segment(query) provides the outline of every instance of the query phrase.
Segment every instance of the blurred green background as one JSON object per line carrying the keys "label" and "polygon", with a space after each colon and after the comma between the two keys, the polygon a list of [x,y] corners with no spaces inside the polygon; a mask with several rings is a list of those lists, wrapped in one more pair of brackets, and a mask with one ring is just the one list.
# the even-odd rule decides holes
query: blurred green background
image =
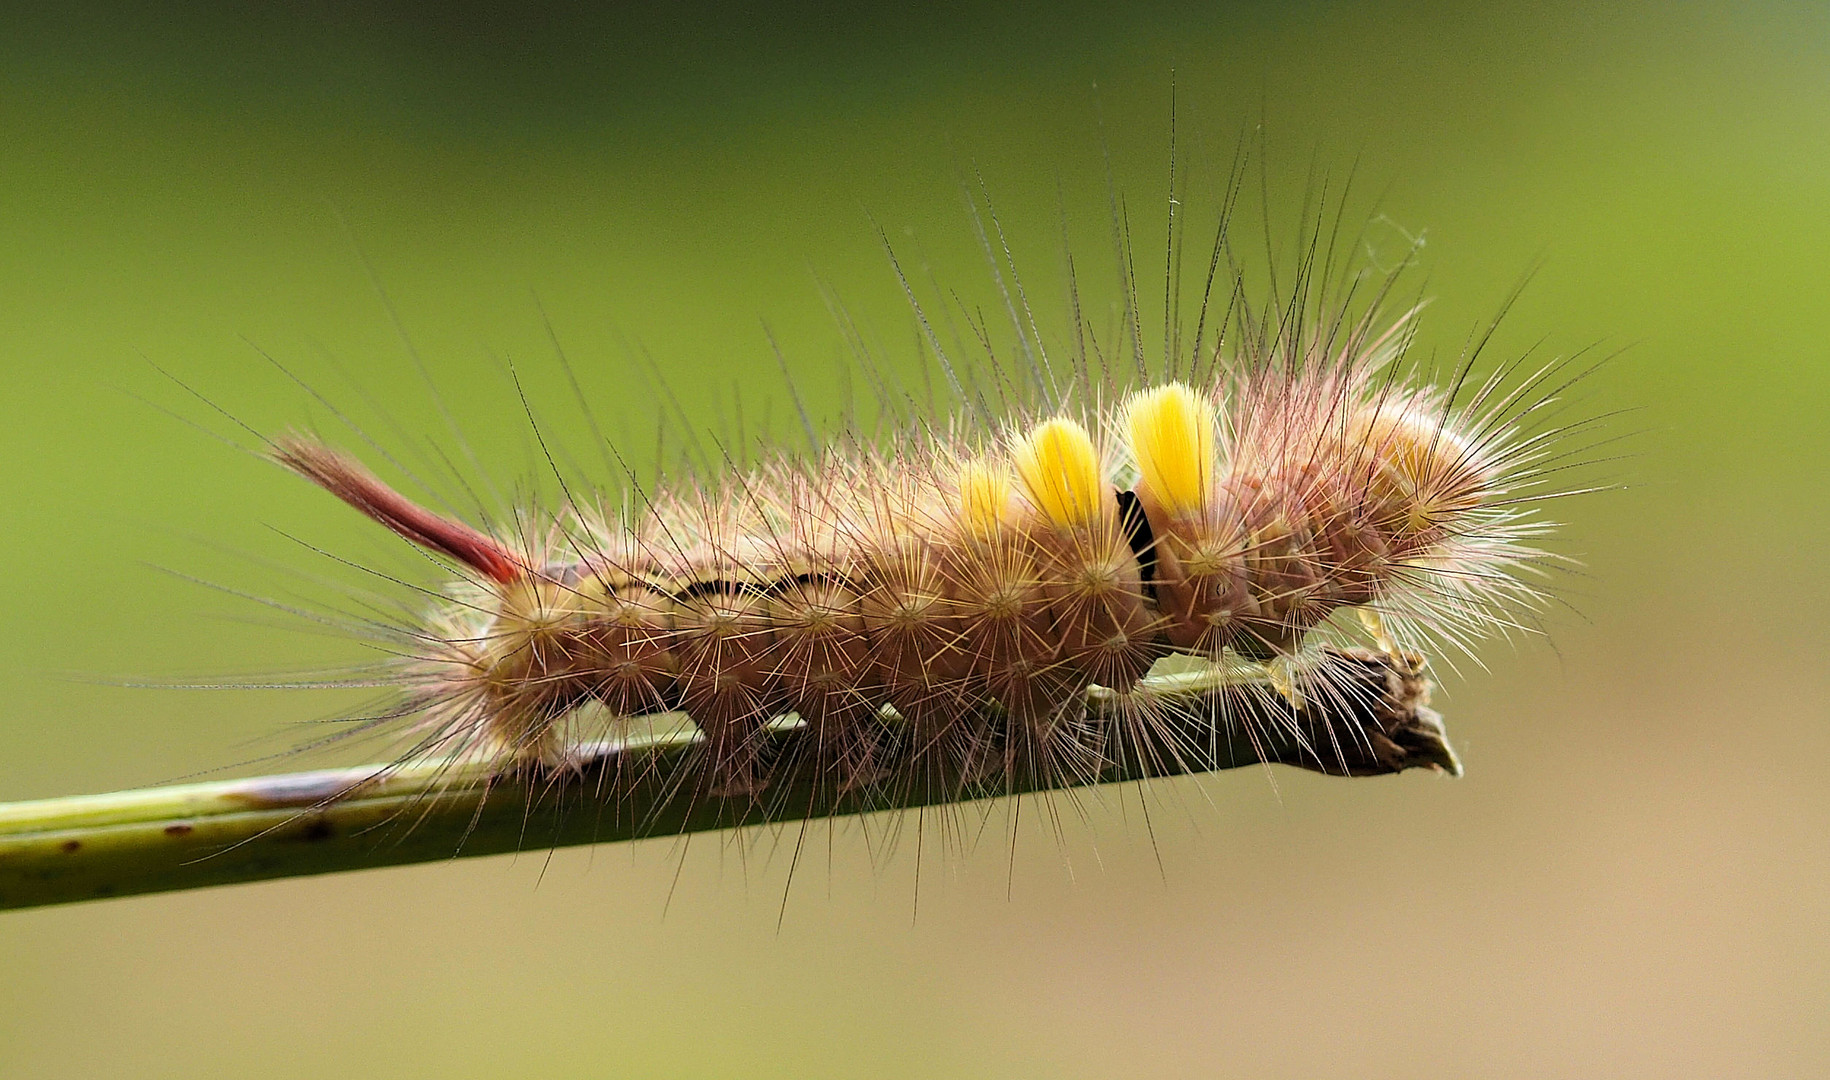
{"label": "blurred green background", "polygon": [[1149,821],[1114,793],[1051,837],[1030,813],[1013,846],[999,817],[976,852],[941,858],[885,853],[856,827],[816,833],[777,930],[788,858],[770,835],[535,854],[0,915],[0,1077],[328,1076],[1281,1077],[1811,1076],[1830,1070],[1826,465],[1830,458],[1830,13],[1809,4],[1105,5],[790,7],[662,5],[652,13],[324,3],[179,13],[155,6],[0,16],[0,472],[8,646],[0,656],[0,800],[156,783],[281,749],[345,700],[329,693],[216,693],[119,687],[361,660],[358,645],[282,627],[255,606],[155,569],[273,595],[330,596],[257,560],[356,581],[275,530],[432,583],[429,573],[325,496],[161,413],[234,430],[151,368],[150,359],[261,430],[329,421],[257,348],[359,412],[368,393],[410,433],[441,424],[370,282],[359,245],[485,463],[505,478],[536,471],[501,356],[524,368],[541,421],[578,440],[540,314],[547,312],[592,395],[650,444],[658,402],[635,376],[643,348],[669,370],[693,424],[711,425],[735,396],[785,415],[766,319],[810,401],[830,413],[847,355],[821,290],[838,292],[897,364],[916,350],[873,220],[913,265],[984,294],[959,178],[981,169],[1046,302],[1058,295],[1061,203],[1085,274],[1106,272],[1104,139],[1148,269],[1158,253],[1172,70],[1195,215],[1243,126],[1267,122],[1273,203],[1294,210],[1310,160],[1359,182],[1396,227],[1426,233],[1427,347],[1451,354],[1531,265],[1543,267],[1501,334],[1501,351],[1632,345],[1593,382],[1585,410],[1627,408],[1634,458],[1601,470],[1629,487],[1556,507],[1587,570],[1563,581],[1548,640],[1493,647],[1439,690],[1469,776],[1349,782],[1246,771],[1159,789]]}

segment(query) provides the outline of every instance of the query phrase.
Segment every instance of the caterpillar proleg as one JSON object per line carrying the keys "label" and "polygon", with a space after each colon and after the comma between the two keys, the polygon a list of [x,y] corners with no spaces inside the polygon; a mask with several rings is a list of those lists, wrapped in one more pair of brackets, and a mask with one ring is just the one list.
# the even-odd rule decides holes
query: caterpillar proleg
{"label": "caterpillar proleg", "polygon": [[[1165,334],[1165,356],[1146,364],[1135,308],[1127,313],[1131,366],[1088,344],[1074,291],[1071,373],[1057,374],[1042,332],[1005,296],[1024,354],[1020,372],[994,368],[990,391],[967,384],[930,328],[926,340],[953,391],[954,413],[837,439],[810,453],[765,450],[754,464],[606,494],[567,489],[564,507],[524,515],[514,531],[494,534],[412,503],[354,458],[313,436],[274,440],[272,457],[459,572],[390,670],[401,695],[374,724],[404,733],[407,760],[485,761],[502,774],[565,776],[584,747],[621,739],[646,717],[681,712],[700,734],[692,753],[667,757],[678,798],[741,807],[767,801],[782,763],[774,735],[793,724],[820,784],[865,803],[884,790],[969,793],[1090,783],[1126,754],[1198,757],[1246,732],[1254,745],[1279,743],[1311,702],[1366,712],[1366,662],[1404,672],[1421,694],[1420,647],[1461,647],[1513,626],[1538,605],[1535,488],[1556,434],[1526,423],[1551,401],[1564,360],[1470,379],[1475,348],[1441,388],[1416,379],[1405,367],[1420,307],[1391,303],[1393,276],[1316,264],[1279,298],[1249,306],[1222,227],[1192,333]],[[1191,724],[1186,702],[1160,689],[1173,671],[1232,687]],[[1306,749],[1323,771],[1354,772],[1340,737]],[[1454,768],[1447,751],[1413,762]],[[640,772],[639,756],[621,755],[618,769]],[[910,292],[920,326],[931,321]]]}

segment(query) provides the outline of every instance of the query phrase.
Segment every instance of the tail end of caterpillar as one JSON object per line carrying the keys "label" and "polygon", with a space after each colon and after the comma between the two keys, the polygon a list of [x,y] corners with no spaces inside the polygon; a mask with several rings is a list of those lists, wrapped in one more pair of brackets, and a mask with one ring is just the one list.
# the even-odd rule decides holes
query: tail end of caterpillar
{"label": "tail end of caterpillar", "polygon": [[468,525],[427,510],[400,494],[356,461],[312,439],[290,434],[275,441],[271,456],[278,463],[314,483],[408,541],[449,558],[499,584],[512,584],[526,573],[524,562],[494,539]]}
{"label": "tail end of caterpillar", "polygon": [[416,688],[407,709],[421,717],[413,728],[422,747],[463,756],[478,752],[512,767],[567,768],[573,763],[555,720],[578,702],[573,682],[553,677],[553,668],[564,666],[576,592],[530,571],[527,563],[497,540],[464,523],[427,510],[396,491],[355,460],[312,439],[291,434],[274,441],[273,460],[309,480],[409,542],[477,572],[498,596],[491,630],[449,628],[438,636],[449,640],[418,660],[410,677]]}

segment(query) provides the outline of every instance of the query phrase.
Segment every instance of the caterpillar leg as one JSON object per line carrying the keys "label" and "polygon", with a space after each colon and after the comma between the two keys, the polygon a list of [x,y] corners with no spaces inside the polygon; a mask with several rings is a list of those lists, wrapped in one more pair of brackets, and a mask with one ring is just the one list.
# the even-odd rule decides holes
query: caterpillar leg
{"label": "caterpillar leg", "polygon": [[1271,686],[1277,693],[1288,701],[1293,710],[1300,711],[1305,707],[1305,700],[1300,686],[1297,681],[1296,658],[1289,654],[1280,653],[1264,663],[1265,674]]}
{"label": "caterpillar leg", "polygon": [[1397,645],[1390,636],[1381,614],[1371,607],[1361,606],[1354,609],[1363,627],[1374,639],[1377,650],[1387,655],[1396,655],[1398,651]]}

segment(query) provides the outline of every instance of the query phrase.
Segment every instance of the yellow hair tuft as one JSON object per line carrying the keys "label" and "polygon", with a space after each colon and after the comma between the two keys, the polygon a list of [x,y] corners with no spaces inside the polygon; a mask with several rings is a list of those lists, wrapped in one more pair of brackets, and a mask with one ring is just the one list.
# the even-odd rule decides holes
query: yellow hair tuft
{"label": "yellow hair tuft", "polygon": [[978,541],[988,541],[997,535],[1002,526],[1009,498],[1010,484],[1008,474],[1001,468],[983,461],[969,461],[960,467],[958,478],[961,522],[967,536]]}
{"label": "yellow hair tuft", "polygon": [[1180,381],[1135,394],[1126,408],[1126,425],[1133,454],[1145,483],[1165,510],[1173,516],[1186,516],[1199,512],[1206,503],[1214,469],[1216,412],[1213,403]]}
{"label": "yellow hair tuft", "polygon": [[1016,442],[1013,455],[1016,468],[1030,501],[1057,527],[1074,528],[1090,525],[1098,515],[1101,503],[1102,470],[1097,452],[1086,429],[1071,419],[1055,418],[1039,424]]}

